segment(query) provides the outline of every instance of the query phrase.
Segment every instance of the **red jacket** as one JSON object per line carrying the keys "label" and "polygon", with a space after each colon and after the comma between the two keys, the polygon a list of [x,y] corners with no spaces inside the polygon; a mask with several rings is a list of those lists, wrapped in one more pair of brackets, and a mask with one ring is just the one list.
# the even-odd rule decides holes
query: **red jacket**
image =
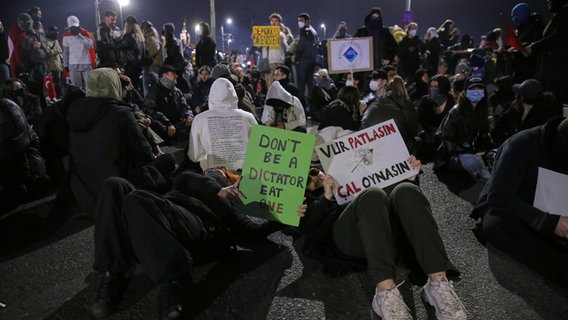
{"label": "red jacket", "polygon": [[20,28],[19,28],[17,24],[10,28],[8,35],[9,37],[9,42],[11,50],[9,60],[11,72],[11,76],[14,78],[18,77],[16,71],[24,67],[24,51],[26,35],[26,32]]}

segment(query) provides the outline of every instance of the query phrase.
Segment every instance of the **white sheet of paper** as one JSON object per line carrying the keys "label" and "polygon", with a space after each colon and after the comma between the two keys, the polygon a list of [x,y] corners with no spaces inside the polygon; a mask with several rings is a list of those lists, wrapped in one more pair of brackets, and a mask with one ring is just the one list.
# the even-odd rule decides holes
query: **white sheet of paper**
{"label": "white sheet of paper", "polygon": [[533,206],[547,213],[559,215],[568,216],[568,175],[563,174],[540,167],[539,167],[537,183]]}

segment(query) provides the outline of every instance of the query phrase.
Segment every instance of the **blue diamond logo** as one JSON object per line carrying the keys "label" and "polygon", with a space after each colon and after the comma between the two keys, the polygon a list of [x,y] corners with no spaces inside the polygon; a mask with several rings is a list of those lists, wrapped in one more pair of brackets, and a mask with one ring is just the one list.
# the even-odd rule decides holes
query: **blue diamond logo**
{"label": "blue diamond logo", "polygon": [[343,55],[347,60],[351,63],[355,60],[358,55],[357,51],[351,47],[349,47],[345,52]]}

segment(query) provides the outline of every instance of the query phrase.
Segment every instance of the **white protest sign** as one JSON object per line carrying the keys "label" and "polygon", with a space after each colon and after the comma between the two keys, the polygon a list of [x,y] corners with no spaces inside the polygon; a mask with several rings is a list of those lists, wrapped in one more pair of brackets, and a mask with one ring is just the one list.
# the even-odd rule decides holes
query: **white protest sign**
{"label": "white protest sign", "polygon": [[410,177],[414,176],[419,173],[411,167],[408,161],[410,154],[393,119],[387,121],[324,144],[316,146],[316,151],[323,167],[326,172],[335,178],[335,198],[340,205],[352,201],[362,190],[373,186],[383,188]]}
{"label": "white protest sign", "polygon": [[331,40],[328,43],[328,53],[329,73],[343,73],[348,72],[371,71],[373,70],[373,56],[372,37],[364,37],[360,38],[354,38]]}
{"label": "white protest sign", "polygon": [[236,170],[243,167],[248,141],[248,137],[250,130],[250,125],[245,123],[241,115],[226,115],[224,116],[212,116],[202,119],[208,122],[208,136],[204,136],[203,139],[209,139],[210,153],[207,157],[208,168],[224,166],[231,170]]}
{"label": "white protest sign", "polygon": [[568,175],[549,170],[545,168],[539,167],[538,172],[537,184],[535,192],[535,196],[533,206],[547,213],[559,215],[568,216],[568,198],[566,195],[566,188],[568,185]]}

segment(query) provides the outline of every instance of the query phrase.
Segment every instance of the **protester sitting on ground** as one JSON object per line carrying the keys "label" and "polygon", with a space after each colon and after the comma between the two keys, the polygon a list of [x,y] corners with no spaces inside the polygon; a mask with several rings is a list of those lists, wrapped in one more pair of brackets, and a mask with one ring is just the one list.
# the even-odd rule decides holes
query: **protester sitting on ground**
{"label": "protester sitting on ground", "polygon": [[306,118],[304,110],[299,99],[287,92],[278,81],[274,81],[267,93],[265,104],[261,118],[261,122],[265,125],[283,129],[304,132],[306,132]]}
{"label": "protester sitting on ground", "polygon": [[17,104],[23,111],[29,124],[34,125],[38,120],[42,114],[42,110],[38,96],[29,92],[28,88],[20,79],[8,79],[0,86],[0,98],[6,98],[11,100]]}
{"label": "protester sitting on ground", "polygon": [[119,178],[112,178],[105,181],[98,198],[95,215],[95,247],[94,270],[101,273],[102,277],[91,306],[91,314],[96,319],[104,318],[117,309],[130,280],[136,261],[140,262],[153,282],[159,286],[157,301],[160,319],[185,319],[182,306],[184,290],[190,289],[192,284],[191,269],[195,261],[201,257],[225,257],[239,239],[260,240],[283,227],[280,223],[270,222],[257,223],[245,216],[236,213],[233,204],[239,203],[241,194],[236,184],[223,188],[211,178],[191,172],[184,172],[175,179],[172,190],[163,196],[153,192],[137,190],[126,180]]}
{"label": "protester sitting on ground", "polygon": [[345,130],[357,131],[360,127],[360,122],[361,116],[367,106],[366,104],[360,102],[359,97],[360,96],[359,91],[355,86],[346,86],[339,90],[339,91],[336,99],[327,106],[323,110],[318,130],[321,130],[327,127],[334,126],[340,127]]}
{"label": "protester sitting on ground", "polygon": [[308,99],[308,103],[312,120],[316,121],[320,121],[322,113],[324,107],[328,105],[334,100],[336,99],[338,90],[333,81],[329,76],[327,69],[319,69],[314,75],[314,85]]}
{"label": "protester sitting on ground", "polygon": [[415,81],[410,85],[408,89],[409,95],[410,100],[415,103],[424,96],[428,94],[428,86],[430,79],[430,72],[425,69],[418,69],[415,73],[414,77]]}
{"label": "protester sitting on ground", "polygon": [[195,117],[189,139],[188,157],[191,161],[199,162],[203,171],[222,166],[232,170],[242,169],[252,126],[257,124],[255,117],[250,113],[237,108],[238,98],[231,82],[224,78],[219,78],[213,83],[209,100],[209,110],[201,113]]}
{"label": "protester sitting on ground", "polygon": [[361,100],[368,105],[386,95],[387,91],[386,86],[388,82],[388,74],[384,70],[381,69],[371,72],[368,88],[368,93]]}
{"label": "protester sitting on ground", "polygon": [[148,142],[152,148],[154,155],[158,156],[163,154],[160,145],[165,142],[158,134],[154,132],[150,126],[152,122],[152,118],[145,113],[139,106],[139,104],[135,101],[140,98],[140,94],[134,87],[129,77],[125,75],[120,75],[121,86],[122,90],[122,102],[131,109],[142,132]]}
{"label": "protester sitting on ground", "polygon": [[[562,175],[568,174],[568,119],[552,118],[546,124],[522,131],[514,135],[502,144],[496,155],[492,175],[482,191],[478,202],[472,215],[473,219],[482,218],[481,227],[483,237],[493,246],[504,251],[517,260],[535,270],[555,283],[568,287],[568,219],[566,205],[559,209],[545,209],[534,204],[544,202],[552,207],[558,199],[558,195],[565,198],[565,188],[554,195],[549,193],[560,186],[552,187],[547,184],[547,179],[541,175],[541,170],[546,169]],[[540,190],[537,184],[543,184],[547,191]]]}
{"label": "protester sitting on ground", "polygon": [[190,102],[191,107],[194,114],[194,116],[208,109],[208,99],[211,86],[214,80],[211,77],[211,68],[207,65],[203,65],[205,66],[200,67],[198,71],[199,73],[198,80],[192,88],[192,94]]}
{"label": "protester sitting on ground", "polygon": [[414,108],[413,108],[404,84],[404,80],[399,76],[395,76],[392,82],[388,84],[389,90],[386,96],[374,102],[368,106],[362,116],[361,123],[361,128],[367,128],[385,121],[392,119],[394,120],[410,153],[415,154],[415,145],[414,138],[418,132],[418,119]]}
{"label": "protester sitting on ground", "polygon": [[45,164],[39,150],[39,141],[38,137],[27,121],[23,112],[19,106],[10,99],[0,98],[0,164],[0,209],[7,209],[9,203],[17,204],[22,198],[25,192],[32,188],[34,184],[47,180]]}
{"label": "protester sitting on ground", "polygon": [[[329,175],[316,174],[309,178],[315,181],[315,187],[323,188],[323,192],[315,190],[321,195],[314,201],[299,207],[300,223],[300,230],[307,235],[303,249],[305,254],[322,262],[326,271],[339,274],[345,271],[364,269],[365,265],[376,289],[372,304],[373,311],[384,319],[412,319],[411,314],[402,297],[395,280],[396,274],[397,258],[406,258],[418,275],[416,285],[423,285],[423,299],[434,307],[437,319],[467,319],[466,312],[447,276],[460,276],[449,260],[432,213],[429,202],[418,186],[413,183],[414,178],[383,189],[372,187],[363,191],[349,204],[339,206],[334,199],[334,178]],[[419,171],[422,164],[412,155],[409,160],[412,167]]]}
{"label": "protester sitting on ground", "polygon": [[511,107],[501,114],[499,121],[495,123],[494,133],[499,140],[495,143],[501,143],[514,134],[519,131],[535,127],[546,123],[553,114],[555,107],[555,102],[554,95],[550,92],[544,92],[542,86],[538,80],[534,79],[528,79],[519,84],[515,84],[511,90],[517,94],[516,100],[513,102]]}
{"label": "protester sitting on ground", "polygon": [[457,104],[448,113],[438,129],[437,133],[441,142],[436,157],[434,168],[436,170],[447,168],[452,171],[465,171],[474,180],[477,176],[487,180],[490,174],[482,157],[494,146],[489,133],[488,104],[486,96],[485,84],[480,77],[473,76],[466,79],[464,87],[465,91],[459,96]]}
{"label": "protester sitting on ground", "polygon": [[436,75],[430,79],[429,86],[429,94],[423,97],[418,101],[417,108],[417,113],[420,130],[417,141],[418,145],[417,157],[425,162],[433,160],[436,150],[439,145],[439,141],[436,136],[436,132],[440,124],[450,109],[455,105],[455,101],[451,93],[451,89],[449,80],[446,76],[440,75]]}
{"label": "protester sitting on ground", "polygon": [[86,97],[76,101],[70,106],[66,117],[70,130],[70,146],[71,170],[70,185],[79,208],[82,212],[91,213],[95,204],[95,197],[102,183],[106,178],[116,176],[124,177],[133,181],[139,178],[141,168],[155,158],[150,146],[143,135],[130,109],[120,103],[121,99],[121,85],[119,75],[111,68],[100,68],[90,72],[87,79]]}
{"label": "protester sitting on ground", "polygon": [[164,65],[160,70],[161,77],[157,83],[151,87],[142,107],[145,112],[152,117],[153,121],[151,125],[152,129],[157,133],[168,143],[173,143],[173,140],[183,143],[187,141],[189,136],[189,129],[193,120],[193,114],[182,93],[176,86],[176,82],[178,77],[176,69],[169,65]]}
{"label": "protester sitting on ground", "polygon": [[279,81],[283,88],[288,92],[299,99],[304,109],[304,111],[307,106],[307,104],[304,97],[300,95],[300,92],[298,88],[291,80],[291,73],[290,69],[286,66],[279,66],[274,69],[273,80],[275,81]]}

